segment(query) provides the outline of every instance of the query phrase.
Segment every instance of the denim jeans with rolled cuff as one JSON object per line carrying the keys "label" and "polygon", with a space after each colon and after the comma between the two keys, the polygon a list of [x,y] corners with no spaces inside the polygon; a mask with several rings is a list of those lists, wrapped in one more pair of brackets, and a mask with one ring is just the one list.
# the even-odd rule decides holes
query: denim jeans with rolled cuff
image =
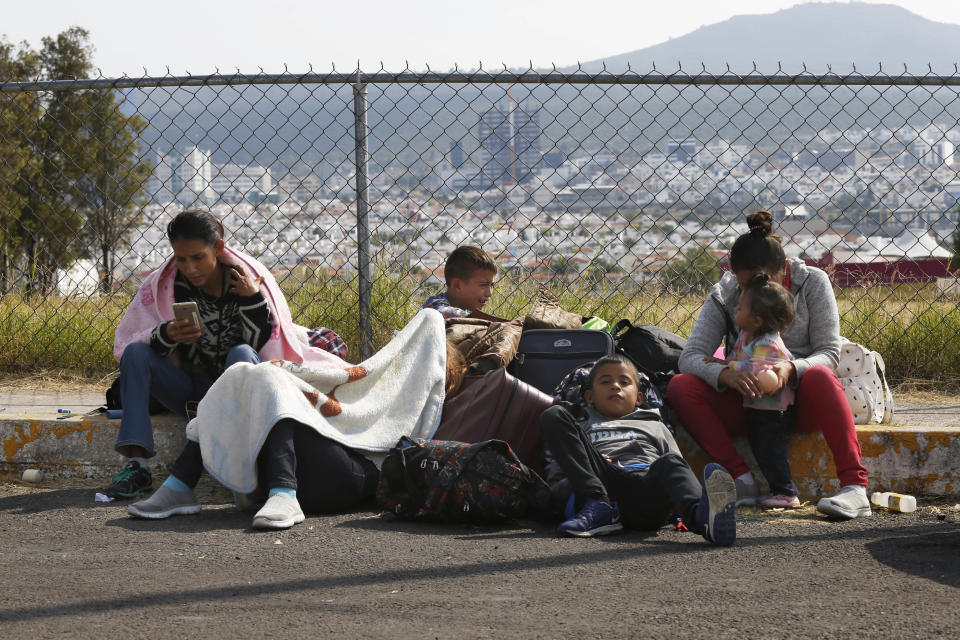
{"label": "denim jeans with rolled cuff", "polygon": [[[201,398],[215,381],[203,372],[187,372],[161,356],[146,343],[131,343],[125,348],[120,364],[120,391],[123,412],[115,450],[128,457],[132,446],[138,446],[146,449],[146,457],[152,457],[156,454],[149,411],[151,396],[178,415],[186,416],[185,406],[188,400]],[[225,362],[225,369],[237,362],[260,363],[259,354],[250,345],[242,344],[230,349]]]}

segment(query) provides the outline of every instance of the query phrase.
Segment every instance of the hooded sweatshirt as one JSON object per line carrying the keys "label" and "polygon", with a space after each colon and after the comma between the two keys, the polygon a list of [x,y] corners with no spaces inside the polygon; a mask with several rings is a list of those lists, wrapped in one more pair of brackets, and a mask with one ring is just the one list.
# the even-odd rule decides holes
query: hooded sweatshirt
{"label": "hooded sweatshirt", "polygon": [[[796,386],[806,370],[813,366],[822,365],[834,369],[838,363],[841,344],[838,309],[832,286],[826,273],[797,259],[787,259],[790,276],[790,288],[795,308],[795,317],[791,326],[781,334],[784,344],[793,355],[797,376],[789,382],[792,388]],[[712,355],[725,339],[728,357],[739,334],[733,319],[733,311],[739,300],[740,294],[735,274],[727,271],[707,296],[690,337],[679,359],[680,372],[696,375],[721,392],[718,379],[725,366],[719,363],[705,363],[702,358]]]}

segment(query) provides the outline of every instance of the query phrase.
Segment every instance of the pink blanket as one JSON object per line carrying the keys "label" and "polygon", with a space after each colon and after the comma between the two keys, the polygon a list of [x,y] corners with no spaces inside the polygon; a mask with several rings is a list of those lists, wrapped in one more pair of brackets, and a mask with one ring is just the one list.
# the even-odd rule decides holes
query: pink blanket
{"label": "pink blanket", "polygon": [[[320,366],[339,367],[350,366],[345,361],[326,351],[309,345],[297,336],[301,333],[296,330],[287,302],[274,277],[259,261],[239,251],[225,248],[221,260],[226,265],[241,265],[247,273],[263,279],[260,289],[267,301],[271,314],[273,325],[271,336],[259,353],[264,361],[275,360],[284,360],[297,363],[307,363]],[[133,342],[149,343],[152,330],[160,323],[174,319],[172,305],[174,301],[173,287],[176,267],[172,256],[164,265],[150,274],[138,291],[116,330],[114,346],[114,356],[119,363],[125,347]]]}

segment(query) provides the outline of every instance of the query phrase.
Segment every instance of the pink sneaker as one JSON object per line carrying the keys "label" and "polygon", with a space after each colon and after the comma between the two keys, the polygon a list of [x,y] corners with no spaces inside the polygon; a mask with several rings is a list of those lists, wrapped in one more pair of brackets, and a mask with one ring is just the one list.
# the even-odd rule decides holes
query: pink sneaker
{"label": "pink sneaker", "polygon": [[758,504],[763,507],[770,508],[795,508],[800,506],[800,502],[798,496],[764,494],[758,500]]}

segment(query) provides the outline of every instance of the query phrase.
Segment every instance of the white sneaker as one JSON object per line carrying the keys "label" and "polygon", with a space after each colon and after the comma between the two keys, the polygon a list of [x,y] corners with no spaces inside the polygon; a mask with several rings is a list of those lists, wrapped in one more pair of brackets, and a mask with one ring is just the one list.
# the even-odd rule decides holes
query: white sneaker
{"label": "white sneaker", "polygon": [[869,501],[863,488],[858,486],[845,486],[834,496],[821,499],[817,505],[817,510],[826,515],[846,519],[850,519],[872,515]]}
{"label": "white sneaker", "polygon": [[263,507],[255,514],[252,524],[253,528],[266,529],[286,529],[305,520],[305,517],[296,498],[289,498],[278,494],[269,497]]}

